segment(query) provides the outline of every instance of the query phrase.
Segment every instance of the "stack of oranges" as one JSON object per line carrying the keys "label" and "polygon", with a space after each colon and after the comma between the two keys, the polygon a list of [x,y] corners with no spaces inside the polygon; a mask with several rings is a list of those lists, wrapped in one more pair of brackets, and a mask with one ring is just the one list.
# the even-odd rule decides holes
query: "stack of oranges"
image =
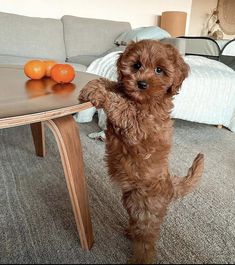
{"label": "stack of oranges", "polygon": [[24,69],[25,75],[34,80],[38,80],[43,78],[44,77],[50,77],[57,83],[64,84],[72,82],[75,77],[75,71],[73,67],[71,65],[67,64],[59,64],[55,61],[51,61],[49,60],[45,61],[39,60],[30,60],[25,64]]}

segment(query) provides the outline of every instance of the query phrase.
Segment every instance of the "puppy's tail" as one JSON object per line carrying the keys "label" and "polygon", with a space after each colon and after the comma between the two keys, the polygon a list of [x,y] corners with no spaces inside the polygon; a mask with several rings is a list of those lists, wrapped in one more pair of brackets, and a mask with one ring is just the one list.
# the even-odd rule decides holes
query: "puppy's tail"
{"label": "puppy's tail", "polygon": [[198,154],[189,170],[188,169],[188,174],[184,177],[180,177],[172,176],[171,178],[174,189],[174,199],[182,198],[183,197],[187,194],[191,192],[196,186],[201,178],[203,172],[204,166],[204,155],[202,154]]}

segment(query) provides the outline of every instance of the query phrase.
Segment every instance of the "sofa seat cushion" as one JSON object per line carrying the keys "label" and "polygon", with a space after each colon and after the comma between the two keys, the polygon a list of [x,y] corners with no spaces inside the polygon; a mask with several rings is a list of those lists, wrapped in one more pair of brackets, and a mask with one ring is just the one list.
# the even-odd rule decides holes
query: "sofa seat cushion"
{"label": "sofa seat cushion", "polygon": [[110,49],[103,53],[98,56],[84,55],[80,55],[68,58],[67,61],[67,62],[78,63],[88,66],[95,60],[99,58],[103,57],[108,54],[114,52],[119,51],[121,52],[125,50],[126,46],[115,46],[115,47]]}
{"label": "sofa seat cushion", "polygon": [[74,67],[75,71],[79,71],[84,72],[87,70],[87,66],[82,64],[74,63],[68,63]]}
{"label": "sofa seat cushion", "polygon": [[1,27],[0,34],[0,54],[5,55],[9,55],[33,58],[46,58],[65,61],[66,57],[63,34],[63,25],[61,21],[56,19],[44,18],[28,17],[19,15],[4,13],[0,12],[0,23]]}
{"label": "sofa seat cushion", "polygon": [[126,22],[122,22],[110,21],[98,19],[82,18],[71,16],[63,16],[62,20],[64,27],[64,33],[65,43],[67,58],[74,57],[80,55],[84,55],[99,56],[108,50],[114,47],[114,41],[121,33],[131,29],[130,24]]}
{"label": "sofa seat cushion", "polygon": [[[27,61],[32,59],[33,58],[24,57],[14,56],[0,55],[0,66],[3,65],[16,65],[23,66]],[[88,66],[76,63],[68,63],[71,64],[73,66],[76,71],[86,71],[87,67]],[[60,63],[64,63],[66,62],[60,61],[57,62]]]}
{"label": "sofa seat cushion", "polygon": [[24,65],[27,61],[33,59],[31,58],[26,57],[14,56],[4,55],[0,55],[0,65],[2,64],[9,65],[7,64],[12,65]]}
{"label": "sofa seat cushion", "polygon": [[91,65],[89,64],[100,57],[99,56],[85,55],[80,55],[76,56],[67,58],[67,60],[66,61],[70,63],[82,64],[87,66]]}

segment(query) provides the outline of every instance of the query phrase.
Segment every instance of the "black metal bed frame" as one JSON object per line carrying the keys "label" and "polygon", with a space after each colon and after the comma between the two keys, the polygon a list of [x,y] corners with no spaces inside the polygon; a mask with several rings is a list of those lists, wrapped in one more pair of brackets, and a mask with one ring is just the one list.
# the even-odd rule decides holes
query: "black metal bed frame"
{"label": "black metal bed frame", "polygon": [[[222,49],[220,47],[217,42],[213,39],[209,37],[203,36],[180,36],[177,38],[188,39],[201,39],[208,40],[214,43],[216,46],[218,50],[218,56],[210,55],[201,54],[197,53],[198,54],[191,53],[187,53],[184,55],[194,55],[206,57],[211,59],[215,59],[216,60],[221,61],[222,55],[223,57],[223,53],[226,48],[230,43],[235,41],[235,38],[227,42]],[[235,53],[234,56],[230,56],[235,58]]]}
{"label": "black metal bed frame", "polygon": [[184,54],[187,55],[201,56],[211,59],[212,59],[220,61],[220,54],[221,50],[217,42],[213,39],[209,37],[199,36],[181,36],[177,38],[185,39],[204,40],[208,40],[213,42],[216,46],[218,50],[218,56],[209,55],[201,54],[197,53],[197,54],[192,53],[188,53]]}
{"label": "black metal bed frame", "polygon": [[185,55],[196,55],[205,57],[211,59],[219,61],[225,64],[231,68],[235,71],[235,54],[231,56],[224,55],[223,53],[227,47],[231,42],[235,42],[235,38],[227,42],[222,49],[220,47],[218,43],[213,39],[209,37],[201,36],[197,37],[193,36],[180,36],[176,38],[187,39],[198,39],[196,40],[202,39],[207,40],[212,42],[216,45],[217,49],[218,55],[209,55],[197,53],[187,53],[186,51]]}
{"label": "black metal bed frame", "polygon": [[[232,39],[226,43],[224,47],[222,48],[220,56],[221,54],[222,56],[225,49],[230,43],[235,42],[235,38],[233,39]],[[235,57],[235,54],[234,55]]]}

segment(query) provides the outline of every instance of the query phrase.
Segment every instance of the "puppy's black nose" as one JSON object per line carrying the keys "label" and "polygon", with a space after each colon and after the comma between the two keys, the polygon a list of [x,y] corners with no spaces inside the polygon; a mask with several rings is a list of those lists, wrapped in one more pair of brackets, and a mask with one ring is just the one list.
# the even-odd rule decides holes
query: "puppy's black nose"
{"label": "puppy's black nose", "polygon": [[146,89],[148,85],[146,81],[142,80],[137,82],[139,88],[142,89]]}

